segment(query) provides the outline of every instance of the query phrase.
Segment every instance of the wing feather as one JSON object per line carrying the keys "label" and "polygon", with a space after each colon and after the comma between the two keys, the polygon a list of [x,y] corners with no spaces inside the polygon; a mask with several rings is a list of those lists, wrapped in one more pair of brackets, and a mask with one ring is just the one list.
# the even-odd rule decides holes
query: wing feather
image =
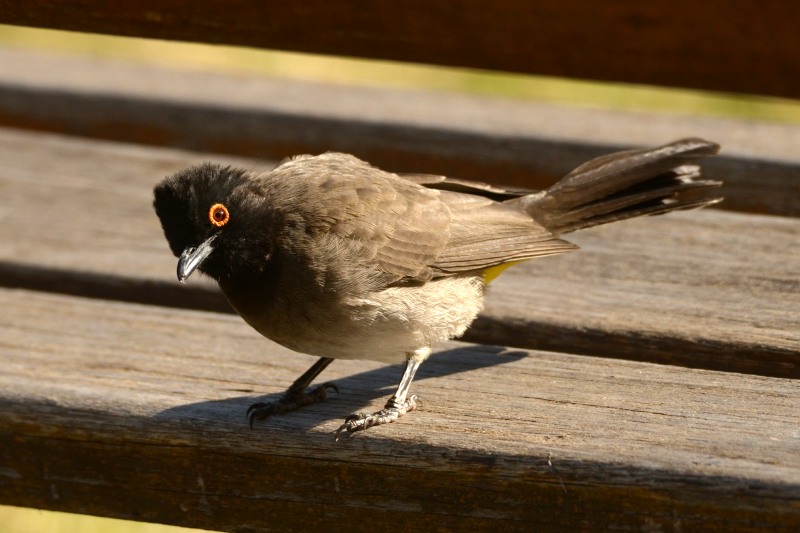
{"label": "wing feather", "polygon": [[500,264],[569,251],[578,248],[573,244],[557,238],[519,209],[484,197],[442,190],[440,197],[451,211],[450,239],[433,266],[443,272],[452,273],[483,270]]}
{"label": "wing feather", "polygon": [[386,274],[393,279],[428,280],[432,278],[479,271],[505,263],[572,250],[575,246],[554,236],[518,207],[497,201],[518,196],[523,192],[504,189],[480,183],[426,175],[400,176],[382,171],[350,155],[328,153],[315,157],[302,157],[289,160],[272,172],[273,176],[287,175],[283,187],[305,189],[294,193],[301,195],[310,220],[318,221],[327,238],[345,240],[352,259]]}

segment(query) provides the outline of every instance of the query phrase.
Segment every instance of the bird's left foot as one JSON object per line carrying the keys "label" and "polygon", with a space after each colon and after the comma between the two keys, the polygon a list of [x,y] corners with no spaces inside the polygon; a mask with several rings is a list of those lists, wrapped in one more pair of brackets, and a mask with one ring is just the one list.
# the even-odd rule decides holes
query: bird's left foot
{"label": "bird's left foot", "polygon": [[281,414],[293,411],[301,407],[326,400],[328,390],[339,392],[338,388],[334,383],[328,382],[310,389],[295,387],[290,388],[278,401],[266,403],[262,402],[256,403],[250,406],[247,411],[247,416],[251,429],[256,420],[262,420],[272,415]]}
{"label": "bird's left foot", "polygon": [[362,413],[351,415],[346,418],[344,423],[336,430],[335,435],[337,442],[342,433],[345,432],[352,434],[359,431],[363,431],[374,426],[390,423],[395,421],[401,416],[417,408],[418,395],[412,395],[403,401],[400,401],[393,397],[389,400],[383,409],[369,415]]}

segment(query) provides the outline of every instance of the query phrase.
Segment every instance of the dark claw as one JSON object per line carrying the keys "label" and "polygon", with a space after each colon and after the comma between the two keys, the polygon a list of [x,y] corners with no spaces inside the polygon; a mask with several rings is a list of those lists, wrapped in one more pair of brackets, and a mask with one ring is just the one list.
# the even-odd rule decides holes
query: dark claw
{"label": "dark claw", "polygon": [[339,394],[338,386],[331,382],[327,382],[311,389],[298,391],[290,389],[277,401],[268,403],[260,402],[252,404],[248,409],[246,413],[250,428],[252,429],[255,421],[264,419],[276,414],[284,414],[295,410],[301,407],[326,400],[327,395],[326,391],[331,390]]}
{"label": "dark claw", "polygon": [[261,402],[260,402],[250,405],[247,411],[246,416],[249,418],[252,411],[256,410],[261,409],[267,406],[268,404]]}

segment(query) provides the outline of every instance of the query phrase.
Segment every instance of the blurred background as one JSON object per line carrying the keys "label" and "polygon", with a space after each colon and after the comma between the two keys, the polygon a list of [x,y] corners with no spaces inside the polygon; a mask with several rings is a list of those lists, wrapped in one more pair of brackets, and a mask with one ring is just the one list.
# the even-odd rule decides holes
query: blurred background
{"label": "blurred background", "polygon": [[666,88],[570,80],[538,76],[530,76],[462,69],[260,50],[222,46],[108,36],[0,25],[0,47],[48,51],[210,72],[221,72],[342,84],[470,93],[497,97],[563,103],[573,106],[743,118],[789,123],[800,123],[800,102],[760,96],[736,95]]}

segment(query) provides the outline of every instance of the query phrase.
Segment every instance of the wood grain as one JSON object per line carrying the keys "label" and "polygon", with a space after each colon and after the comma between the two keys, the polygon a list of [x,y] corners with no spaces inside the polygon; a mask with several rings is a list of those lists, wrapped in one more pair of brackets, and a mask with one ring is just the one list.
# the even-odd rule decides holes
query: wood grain
{"label": "wood grain", "polygon": [[[800,258],[797,245],[800,220],[728,213],[710,210],[630,221],[573,235],[584,249],[561,257],[540,259],[508,270],[491,288],[486,310],[466,338],[477,341],[785,377],[800,377],[800,339],[796,326],[800,321]],[[0,170],[0,192],[15,210],[3,212],[6,237],[0,240],[0,284],[145,303],[218,310],[228,309],[215,289],[197,281],[181,287],[175,280],[175,258],[170,254],[150,204],[152,186],[165,175],[190,163],[217,156],[0,130],[0,159],[7,162]],[[248,168],[267,169],[272,163],[222,159]]]}
{"label": "wood grain", "polygon": [[[0,503],[231,531],[413,531],[646,530],[793,531],[800,529],[800,439],[797,411],[800,359],[797,238],[800,220],[707,211],[627,223],[577,236],[583,252],[519,266],[498,281],[472,336],[486,342],[669,363],[665,365],[449,342],[423,366],[413,387],[425,404],[399,422],[335,443],[331,433],[348,413],[378,409],[395,386],[401,369],[370,362],[338,361],[324,374],[342,389],[327,402],[247,428],[244,411],[253,400],[275,397],[312,362],[261,338],[234,315],[175,308],[222,309],[219,293],[208,284],[176,285],[173,263],[150,206],[152,185],[163,175],[204,158],[267,170],[276,156],[334,148],[352,152],[394,170],[439,172],[540,187],[582,160],[619,146],[666,141],[689,133],[727,141],[732,150],[708,167],[712,176],[726,178],[733,208],[797,216],[797,128],[713,121],[663,120],[620,114],[590,114],[574,122],[563,109],[425,95],[306,86],[128,68],[116,79],[108,65],[29,63],[19,54],[0,80],[0,123],[90,137],[192,148],[203,153],[0,130],[0,285],[38,290],[0,289]],[[268,5],[245,0],[225,5],[138,1],[111,8],[95,0],[15,4],[0,0],[0,22],[539,73],[792,96],[800,95],[794,70],[800,49],[791,45],[798,8],[656,1],[636,7],[616,0],[590,12],[576,2],[531,6],[509,1],[495,5],[490,17],[476,6],[373,3],[368,8],[311,2]],[[238,160],[208,152],[263,156],[261,160]],[[682,369],[674,364],[726,370]],[[552,133],[552,122],[569,124]]]}
{"label": "wood grain", "polygon": [[[569,237],[583,249],[567,256],[524,263],[512,269],[492,284],[484,319],[475,323],[470,339],[476,341],[505,338],[524,347],[574,352],[747,373],[753,372],[800,378],[800,314],[800,262],[800,220],[738,215],[709,210],[634,220],[593,229]],[[765,373],[764,361],[770,361],[776,365]]]}
{"label": "wood grain", "polygon": [[22,3],[5,0],[0,3],[0,22],[79,31],[225,44],[526,73],[795,97],[800,97],[800,81],[793,71],[800,60],[796,22],[800,17],[800,7],[794,4],[742,3],[733,7],[721,0],[710,0],[699,4],[685,0],[660,0],[636,4],[617,0],[590,7],[580,0],[532,3],[519,0],[494,1],[489,12],[484,3],[441,1],[434,6],[419,0],[398,3],[383,1],[360,4],[338,4],[317,0],[295,3],[239,0],[234,4],[199,3],[190,9],[180,0],[138,0],[115,6],[96,0],[65,2],[34,0]]}
{"label": "wood grain", "polygon": [[722,144],[722,154],[705,165],[706,175],[726,181],[724,209],[790,216],[800,216],[800,126],[794,125],[661,114],[605,111],[451,94],[317,84],[139,66],[71,57],[0,50],[0,63],[7,67],[0,72],[0,125],[129,142],[279,160],[286,156],[335,150],[351,153],[382,167],[397,171],[438,173],[504,184],[544,188],[592,157],[637,145],[656,145],[687,136],[701,136]]}
{"label": "wood grain", "polygon": [[301,530],[313,527],[334,531],[376,531],[401,523],[405,531],[527,529],[537,524],[546,529],[607,528],[633,531],[648,527],[737,531],[790,530],[800,525],[800,460],[796,406],[800,396],[799,381],[555,354],[451,343],[422,366],[413,389],[425,399],[424,407],[396,423],[335,443],[331,433],[346,413],[379,408],[401,372],[372,362],[338,361],[324,374],[342,389],[327,402],[247,428],[243,410],[261,394],[276,395],[312,361],[266,341],[233,316],[0,289],[0,441],[0,499],[2,503],[225,530]]}

